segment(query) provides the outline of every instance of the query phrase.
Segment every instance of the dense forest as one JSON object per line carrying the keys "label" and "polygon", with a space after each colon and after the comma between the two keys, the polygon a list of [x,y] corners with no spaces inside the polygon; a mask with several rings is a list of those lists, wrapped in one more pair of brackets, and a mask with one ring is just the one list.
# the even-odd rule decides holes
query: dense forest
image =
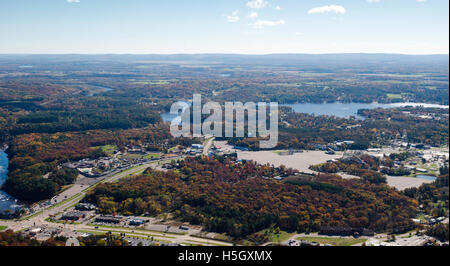
{"label": "dense forest", "polygon": [[[141,176],[111,184],[102,184],[89,194],[85,200],[97,204],[101,212],[110,214],[119,213],[130,215],[156,215],[167,212],[173,213],[180,220],[203,225],[206,230],[227,234],[238,239],[243,238],[274,225],[288,231],[317,232],[321,226],[348,226],[356,228],[368,228],[376,231],[405,230],[413,227],[410,220],[415,215],[417,202],[382,184],[375,184],[361,180],[345,180],[331,174],[321,174],[313,177],[292,175],[293,170],[282,168],[273,168],[267,165],[260,166],[250,162],[238,163],[227,158],[210,159],[206,158],[189,158],[177,164],[176,171],[160,172],[149,169]],[[292,176],[283,181],[275,181],[272,177],[277,175]]]}
{"label": "dense forest", "polygon": [[[317,144],[323,145],[337,141],[348,140],[352,140],[356,143],[344,147],[347,149],[354,150],[363,150],[375,146],[390,144],[393,139],[401,139],[405,132],[408,135],[406,141],[413,143],[420,143],[438,147],[449,142],[449,117],[445,115],[448,109],[423,108],[419,107],[365,110],[360,110],[360,115],[365,116],[365,120],[359,120],[355,118],[342,118],[331,116],[318,116],[307,114],[293,112],[291,108],[283,107],[280,114],[279,140],[276,149],[315,149]],[[259,138],[233,138],[228,141],[235,145],[248,148],[251,150],[259,150]],[[431,119],[420,116],[425,114],[432,117]]]}
{"label": "dense forest", "polygon": [[[306,102],[396,102],[400,101],[449,103],[448,88],[448,56],[428,56],[380,55],[361,54],[356,55],[277,55],[255,56],[233,55],[177,55],[169,56],[147,55],[71,56],[0,56],[0,74],[4,73],[0,82],[0,100],[33,100],[48,99],[50,95],[89,95],[91,88],[103,87],[115,89],[107,93],[117,98],[127,98],[133,95],[135,98],[190,99],[194,91],[219,100],[237,100],[246,101],[273,100],[283,103]],[[32,68],[20,68],[21,65],[30,65]]]}
{"label": "dense forest", "polygon": [[405,190],[404,194],[418,201],[421,206],[423,212],[427,213],[433,217],[441,217],[448,213],[449,207],[449,174],[447,168],[447,172],[441,170],[441,174],[436,181],[430,184],[424,184],[418,188],[410,188]]}
{"label": "dense forest", "polygon": [[386,184],[386,178],[384,174],[379,172],[382,162],[378,158],[368,155],[364,155],[360,156],[355,156],[344,158],[330,162],[324,163],[319,165],[315,165],[310,167],[311,169],[319,172],[328,173],[334,173],[343,172],[347,174],[357,176],[368,182],[378,184]]}
{"label": "dense forest", "polygon": [[79,110],[67,112],[63,111],[58,111],[37,112],[18,118],[16,126],[10,130],[12,135],[16,135],[32,133],[52,133],[61,132],[82,131],[98,129],[118,129],[141,128],[151,124],[155,124],[161,122],[159,113],[151,109],[140,107],[142,108],[104,109]]}
{"label": "dense forest", "polygon": [[[123,150],[126,145],[137,145],[145,142],[149,143],[162,150],[167,150],[167,148],[180,143],[184,143],[185,140],[172,138],[167,125],[161,124],[156,124],[140,129],[116,130],[99,130],[80,132],[64,132],[52,134],[40,134],[36,133],[19,135],[14,138],[7,151],[10,157],[9,170],[8,178],[3,188],[10,194],[20,199],[28,201],[36,201],[50,198],[57,193],[62,186],[73,183],[78,175],[74,171],[58,169],[58,165],[65,162],[79,160],[86,158],[96,159],[107,155],[97,147],[104,145],[113,144]],[[48,178],[43,178],[45,174],[50,174]]]}
{"label": "dense forest", "polygon": [[[50,198],[63,186],[74,181],[74,173],[58,170],[58,164],[68,161],[102,156],[99,146],[109,144],[115,145],[121,149],[127,145],[150,143],[156,150],[163,151],[181,142],[188,145],[189,141],[174,139],[169,135],[168,124],[161,124],[160,113],[167,112],[174,101],[192,99],[193,93],[201,93],[204,100],[225,101],[275,101],[281,103],[304,102],[318,103],[339,101],[344,102],[381,102],[385,103],[409,101],[448,104],[448,58],[439,56],[406,56],[390,55],[386,64],[387,55],[333,55],[323,56],[293,55],[243,56],[236,55],[120,56],[86,56],[78,55],[56,56],[12,56],[0,55],[0,145],[7,144],[10,163],[8,179],[3,189],[21,200],[34,201]],[[414,117],[419,110],[364,110],[360,113],[368,119],[362,120],[300,114],[283,107],[280,117],[280,135],[277,149],[315,149],[316,145],[347,139],[356,141],[347,149],[361,149],[386,143],[407,131],[409,141],[433,145],[441,145],[448,142],[448,118],[438,110],[430,111],[445,118],[439,120]],[[252,150],[257,150],[259,141],[253,138],[241,139],[229,139],[231,144],[247,147]]]}

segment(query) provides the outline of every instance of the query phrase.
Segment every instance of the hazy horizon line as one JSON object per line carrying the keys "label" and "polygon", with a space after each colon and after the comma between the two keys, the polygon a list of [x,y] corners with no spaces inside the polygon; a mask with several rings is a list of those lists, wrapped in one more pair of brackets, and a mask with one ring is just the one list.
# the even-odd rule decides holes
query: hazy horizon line
{"label": "hazy horizon line", "polygon": [[0,55],[169,55],[167,56],[174,55],[233,55],[256,56],[281,55],[394,55],[417,56],[438,56],[436,55],[445,56],[449,56],[449,53],[434,53],[426,54],[428,53],[420,54],[398,53],[391,53],[385,52],[381,53],[373,52],[361,52],[349,53],[345,52],[339,53],[340,52],[328,53],[254,53],[219,53],[221,52],[213,53],[205,53],[200,52],[196,53],[0,53]]}

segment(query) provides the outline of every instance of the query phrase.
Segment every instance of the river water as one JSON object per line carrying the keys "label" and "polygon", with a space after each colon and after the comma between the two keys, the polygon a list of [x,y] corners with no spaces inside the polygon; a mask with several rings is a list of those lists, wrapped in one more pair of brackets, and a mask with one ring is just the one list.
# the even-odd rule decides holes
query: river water
{"label": "river water", "polygon": [[[10,196],[5,192],[1,190],[0,191],[0,212],[2,212],[6,210],[11,210],[13,211],[22,207],[17,204],[17,200]],[[8,158],[6,153],[2,150],[0,150],[0,186],[3,185],[6,180],[7,176],[8,168]]]}
{"label": "river water", "polygon": [[[360,119],[364,119],[356,114],[359,109],[392,108],[406,106],[420,106],[438,108],[449,108],[449,106],[433,104],[415,103],[397,103],[391,104],[369,103],[370,104],[362,103],[344,103],[337,102],[333,103],[312,104],[310,103],[285,104],[279,106],[290,106],[295,112],[302,113],[306,113],[318,115],[333,115],[337,117],[347,118],[351,116],[354,116]],[[12,210],[19,209],[20,207],[15,199],[4,192],[0,190],[0,212],[8,209]],[[8,170],[8,158],[6,153],[2,150],[0,150],[0,187],[5,182]],[[179,118],[177,115],[173,115],[169,113],[160,114],[164,122],[170,122],[174,119]],[[427,176],[426,178],[433,180],[436,178]],[[107,88],[101,88],[104,89],[109,89],[106,91],[112,90]]]}

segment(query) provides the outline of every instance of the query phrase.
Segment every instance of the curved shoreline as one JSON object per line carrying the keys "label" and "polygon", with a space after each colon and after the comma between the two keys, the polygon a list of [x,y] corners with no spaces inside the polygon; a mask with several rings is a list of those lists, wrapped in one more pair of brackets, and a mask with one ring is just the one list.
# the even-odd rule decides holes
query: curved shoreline
{"label": "curved shoreline", "polygon": [[[13,211],[21,208],[22,207],[18,204],[18,200],[1,189],[0,192],[0,213],[8,209]],[[8,159],[8,155],[6,151],[7,147],[6,145],[6,149],[0,149],[0,154],[2,157],[4,153],[6,156],[6,167],[5,169],[5,165],[0,165],[3,169],[0,173],[3,175],[4,173],[4,179],[3,176],[0,179],[0,189],[3,185],[7,178],[8,168],[8,163],[9,165]]]}
{"label": "curved shoreline", "polygon": [[413,107],[436,108],[448,109],[450,108],[450,104],[447,105],[439,103],[435,103],[413,102],[389,102],[391,103],[386,102],[386,103],[374,101],[372,102],[346,102],[338,101],[328,102],[324,101],[326,102],[304,102],[286,103],[282,103],[278,104],[281,106],[298,105],[307,105],[305,104],[314,105],[324,105],[337,104],[348,105],[352,104],[371,105],[375,105],[392,106],[392,108],[401,107],[405,107],[409,106]]}

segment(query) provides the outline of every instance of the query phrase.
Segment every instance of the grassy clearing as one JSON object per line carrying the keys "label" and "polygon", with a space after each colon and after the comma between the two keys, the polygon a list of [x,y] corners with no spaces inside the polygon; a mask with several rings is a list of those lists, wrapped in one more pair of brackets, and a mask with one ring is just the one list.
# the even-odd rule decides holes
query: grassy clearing
{"label": "grassy clearing", "polygon": [[416,235],[416,230],[412,230],[406,233],[400,234],[395,235],[405,239],[410,238],[415,235]]}
{"label": "grassy clearing", "polygon": [[178,147],[173,147],[169,149],[168,152],[171,153]]}
{"label": "grassy clearing", "polygon": [[161,158],[161,154],[149,154],[147,155],[146,155],[142,158],[146,159],[150,159],[159,158],[157,159]]}
{"label": "grassy clearing", "polygon": [[[145,235],[131,234],[127,234],[126,232],[125,237],[130,237],[139,239],[148,240],[151,238],[155,241],[163,243],[171,243],[168,241],[159,239],[154,237],[155,236],[147,235],[143,236]],[[94,235],[104,235],[110,232],[104,232],[85,230],[77,230],[77,232],[84,233],[86,233]],[[119,236],[121,235],[120,233],[112,232],[110,233],[115,236]]]}
{"label": "grassy clearing", "polygon": [[366,239],[343,238],[331,237],[300,237],[296,239],[298,240],[302,240],[310,242],[316,242],[320,244],[326,244],[334,246],[352,246],[358,244],[363,243],[367,241]]}
{"label": "grassy clearing", "polygon": [[120,229],[131,230],[136,232],[147,233],[152,233],[170,235],[186,235],[189,234],[184,232],[182,233],[172,232],[168,232],[166,233],[161,231],[149,230],[141,228],[127,228],[116,226],[99,225],[93,224],[89,224],[88,226],[96,227],[100,228],[96,230],[109,229]]}
{"label": "grassy clearing", "polygon": [[[129,178],[137,176],[144,173],[147,168],[143,168],[134,171],[130,172],[129,171],[127,175],[117,179],[111,180],[105,180],[105,182],[110,182],[114,183],[118,182],[123,179]],[[135,168],[130,168],[133,169]],[[138,165],[137,167],[139,167]]]}
{"label": "grassy clearing", "polygon": [[127,154],[122,154],[118,156],[119,158],[124,159],[139,159],[143,158],[144,155],[140,154],[139,154],[125,153]]}
{"label": "grassy clearing", "polygon": [[421,223],[427,223],[429,218],[428,216],[423,213],[419,214],[416,218],[417,219],[419,219]]}
{"label": "grassy clearing", "polygon": [[108,155],[112,155],[113,154],[116,149],[117,151],[117,146],[115,145],[106,145],[98,147],[102,149],[101,150],[108,154]]}
{"label": "grassy clearing", "polygon": [[1,226],[0,224],[0,231],[6,230],[8,227],[6,226]]}
{"label": "grassy clearing", "polygon": [[401,99],[403,98],[401,94],[387,94],[387,97],[390,99]]}
{"label": "grassy clearing", "polygon": [[133,154],[127,153],[129,154],[124,154],[119,156],[119,158],[128,159],[144,159],[161,158],[162,155],[158,153],[142,154]]}
{"label": "grassy clearing", "polygon": [[196,234],[191,236],[194,237],[207,240],[218,241],[229,243],[234,243],[225,235],[227,234],[216,234],[212,237],[209,237],[205,234],[199,233],[201,234]]}
{"label": "grassy clearing", "polygon": [[188,244],[186,245],[203,246],[223,246],[218,244],[207,242],[198,241],[192,240],[186,240],[192,243],[184,242],[184,243]]}
{"label": "grassy clearing", "polygon": [[[147,236],[154,237],[161,237],[170,239],[174,239],[177,237],[168,235],[171,233],[155,232],[154,232],[139,230],[116,230],[118,229],[114,230],[111,228],[110,229],[99,227],[99,229],[91,229],[91,231],[96,232],[102,233],[106,233],[110,232],[114,234],[120,234],[141,236],[149,237]],[[125,228],[120,228],[123,229],[127,229]]]}
{"label": "grassy clearing", "polygon": [[279,236],[269,229],[266,229],[261,231],[258,233],[268,235],[270,243],[271,242],[281,242],[285,241],[289,239],[297,233],[293,232],[295,233],[289,233],[285,231],[280,231],[280,232]]}
{"label": "grassy clearing", "polygon": [[44,220],[50,223],[64,224],[71,225],[79,225],[83,223],[78,222],[68,221],[68,222],[61,220],[55,220],[49,217]]}

